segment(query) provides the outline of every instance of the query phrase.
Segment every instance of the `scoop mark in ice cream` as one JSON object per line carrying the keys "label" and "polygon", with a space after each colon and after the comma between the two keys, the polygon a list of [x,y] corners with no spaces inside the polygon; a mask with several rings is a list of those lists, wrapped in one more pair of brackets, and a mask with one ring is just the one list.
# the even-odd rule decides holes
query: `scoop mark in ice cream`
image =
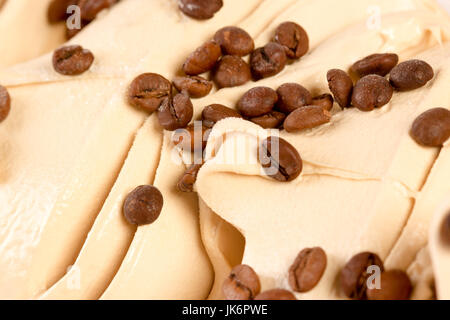
{"label": "scoop mark in ice cream", "polygon": [[178,91],[187,93],[191,98],[200,98],[205,96],[209,94],[212,89],[213,83],[202,77],[198,76],[187,76],[183,77],[176,77],[173,81],[174,86]]}
{"label": "scoop mark in ice cream", "polygon": [[287,61],[287,57],[283,46],[275,42],[270,42],[263,47],[256,49],[252,54],[250,58],[250,64],[252,72],[253,77],[257,80],[268,77],[273,76],[277,74],[283,70],[285,66]]}
{"label": "scoop mark in ice cream", "polygon": [[350,107],[351,98],[353,90],[353,82],[349,75],[345,71],[337,69],[333,69],[328,71],[327,75],[327,79],[329,88],[333,95],[335,100],[341,108],[346,108]]}
{"label": "scoop mark in ice cream", "polygon": [[158,109],[163,99],[171,95],[172,87],[170,81],[160,75],[153,73],[144,73],[135,78],[130,85],[128,92],[128,101],[133,106],[141,108],[151,113]]}
{"label": "scoop mark in ice cream", "polygon": [[0,122],[4,121],[7,117],[10,111],[11,105],[11,101],[10,96],[6,88],[1,85],[0,86]]}
{"label": "scoop mark in ice cream", "polygon": [[89,50],[85,49],[78,45],[71,45],[69,46],[62,47],[54,51],[53,58],[53,64],[55,71],[61,74],[66,75],[79,75],[83,73],[88,70],[91,66],[94,60],[94,55]]}
{"label": "scoop mark in ice cream", "polygon": [[223,4],[223,0],[179,0],[179,7],[182,12],[188,16],[192,18],[201,20],[208,19],[212,18],[216,12],[217,12],[222,8]]}
{"label": "scoop mark in ice cream", "polygon": [[251,80],[252,77],[250,68],[248,64],[241,58],[238,56],[225,55],[227,56],[222,57],[212,71],[212,78],[219,88],[226,88],[239,86],[244,84]]}
{"label": "scoop mark in ice cream", "polygon": [[448,246],[450,246],[450,212],[449,212],[444,219],[442,223],[441,232],[441,238],[444,244]]}
{"label": "scoop mark in ice cream", "polygon": [[289,283],[292,289],[297,292],[307,292],[313,289],[319,282],[326,268],[327,263],[327,259],[325,251],[319,247],[313,248],[306,248],[299,253],[289,270]]}
{"label": "scoop mark in ice cream", "polygon": [[156,187],[148,185],[140,186],[133,190],[126,198],[123,205],[123,213],[127,221],[132,224],[138,225],[138,226],[150,224],[156,221],[160,214],[163,206],[163,197],[160,191]]}
{"label": "scoop mark in ice cream", "polygon": [[434,77],[434,71],[432,67],[426,62],[421,60],[413,59],[401,63],[392,69],[390,76],[390,82],[393,87],[399,91],[407,91],[417,89],[423,86]]}
{"label": "scoop mark in ice cream", "polygon": [[207,127],[211,128],[219,121],[228,118],[242,118],[242,116],[235,110],[220,104],[214,104],[207,106],[203,109],[202,114],[202,118],[203,124]]}
{"label": "scoop mark in ice cream", "polygon": [[440,108],[435,108],[427,111],[418,116],[414,122],[410,131],[411,136],[419,145],[430,147],[442,147],[445,142],[450,138],[450,112],[448,109]]}
{"label": "scoop mark in ice cream", "polygon": [[163,100],[158,110],[158,117],[160,125],[166,130],[171,131],[182,128],[186,127],[192,119],[193,115],[193,105],[191,101],[187,95],[183,93],[179,93],[174,97],[170,96],[170,95]]}
{"label": "scoop mark in ice cream", "polygon": [[298,59],[307,53],[309,49],[309,39],[308,35],[304,29],[299,25],[293,22],[284,22],[277,28],[275,33],[274,40],[276,42],[283,46],[285,49],[287,57],[291,59]]}
{"label": "scoop mark in ice cream", "polygon": [[367,289],[367,296],[368,300],[409,300],[412,290],[412,285],[410,280],[408,276],[404,271],[398,270],[390,270],[381,273],[380,280],[380,289],[374,288]]}
{"label": "scoop mark in ice cream", "polygon": [[272,289],[267,291],[263,292],[256,296],[254,300],[264,300],[268,301],[273,300],[297,300],[294,294],[287,290],[283,289]]}
{"label": "scoop mark in ice cream", "polygon": [[251,300],[255,298],[259,293],[261,289],[260,281],[258,276],[254,270],[250,266],[246,265],[238,265],[232,269],[230,274],[223,284],[222,289],[224,295],[227,300]]}
{"label": "scoop mark in ice cream", "polygon": [[371,111],[375,109],[375,108],[379,108],[387,104],[391,99],[393,95],[393,89],[389,83],[385,78],[375,74],[371,74],[364,77],[357,82],[353,90],[352,99],[352,105],[362,111]]}
{"label": "scoop mark in ice cream", "polygon": [[275,105],[278,100],[278,96],[276,92],[272,89],[268,87],[255,87],[246,92],[240,99],[237,104],[237,108],[240,113],[245,117],[258,117],[271,112]]}
{"label": "scoop mark in ice cream", "polygon": [[245,56],[251,53],[254,49],[254,42],[251,36],[244,30],[240,28],[232,26],[228,26],[230,27],[225,27],[217,31],[214,37],[214,41],[220,45],[223,53],[226,55],[241,56],[239,57]]}
{"label": "scoop mark in ice cream", "polygon": [[277,89],[277,93],[279,98],[276,105],[276,109],[286,114],[288,114],[299,108],[312,104],[312,97],[310,93],[307,89],[300,85],[295,83],[287,83],[282,85]]}
{"label": "scoop mark in ice cream", "polygon": [[188,56],[183,66],[183,71],[188,75],[198,75],[206,72],[212,69],[215,65],[221,56],[221,49],[219,45],[212,40],[205,43]]}
{"label": "scoop mark in ice cream", "polygon": [[325,110],[320,106],[312,105],[299,108],[289,114],[284,122],[284,129],[288,132],[295,132],[316,127],[329,122],[331,119],[331,113]]}
{"label": "scoop mark in ice cream", "polygon": [[354,63],[351,68],[351,71],[355,73],[359,77],[363,77],[367,75],[374,74],[381,76],[385,76],[398,64],[399,58],[397,54],[389,53],[384,54],[373,54],[366,57]]}

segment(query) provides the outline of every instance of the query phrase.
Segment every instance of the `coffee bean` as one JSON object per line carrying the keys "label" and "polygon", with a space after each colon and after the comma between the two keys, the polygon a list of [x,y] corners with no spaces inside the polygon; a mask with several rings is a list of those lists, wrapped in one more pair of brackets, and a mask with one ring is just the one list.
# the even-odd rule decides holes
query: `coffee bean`
{"label": "coffee bean", "polygon": [[252,118],[249,120],[265,129],[279,128],[285,120],[286,116],[284,113],[279,112],[275,111],[272,111],[267,114],[258,117]]}
{"label": "coffee bean", "polygon": [[354,256],[350,260],[341,271],[340,279],[340,283],[342,291],[348,298],[355,299],[366,299],[367,280],[370,275],[367,271],[368,267],[372,266],[376,266],[380,267],[381,271],[384,271],[383,263],[379,256],[373,253],[368,252],[364,252]]}
{"label": "coffee bean", "polygon": [[300,108],[296,110],[288,115],[284,122],[284,129],[288,132],[295,132],[316,127],[329,122],[331,118],[331,114],[327,111],[322,108],[323,107],[313,105]]}
{"label": "coffee bean", "polygon": [[224,282],[222,289],[224,295],[227,300],[252,300],[260,291],[260,284],[259,277],[251,267],[247,265],[239,265],[233,268],[228,278]]}
{"label": "coffee bean", "polygon": [[389,83],[385,78],[377,75],[369,75],[360,79],[356,84],[353,90],[352,99],[352,105],[362,111],[371,111],[375,109],[375,108],[379,108],[387,104],[392,98],[394,90]]}
{"label": "coffee bean", "polygon": [[49,5],[47,12],[47,16],[49,23],[54,24],[54,23],[58,23],[65,20],[68,16],[67,12],[67,8],[71,5],[78,4],[76,3],[80,0],[53,0]]}
{"label": "coffee bean", "polygon": [[259,160],[267,175],[279,181],[292,181],[300,175],[303,165],[302,160],[297,150],[287,141],[279,137],[271,136],[264,140],[259,147]]}
{"label": "coffee bean", "polygon": [[61,74],[66,75],[78,75],[83,73],[88,70],[91,66],[94,60],[94,56],[89,50],[85,49],[78,45],[71,45],[69,46],[62,47],[54,51],[53,58],[53,64],[55,71]]}
{"label": "coffee bean", "polygon": [[280,44],[285,48],[287,56],[292,59],[298,59],[307,53],[309,49],[309,39],[308,35],[304,29],[299,25],[293,22],[285,22],[280,25],[276,30],[275,34],[274,41]]}
{"label": "coffee bean", "polygon": [[442,147],[445,142],[450,138],[450,110],[442,108],[434,108],[422,113],[414,122],[410,131],[411,137],[420,145],[431,147]]}
{"label": "coffee bean", "polygon": [[254,117],[258,117],[271,112],[275,105],[278,100],[278,96],[276,92],[272,89],[267,87],[255,87],[246,92],[240,99],[237,104],[237,108],[240,113],[245,117],[253,118]]}
{"label": "coffee bean", "polygon": [[185,172],[179,181],[177,185],[179,191],[190,193],[188,192],[193,192],[194,188],[194,184],[195,184],[197,177],[199,171],[202,166],[202,164],[194,164],[189,167]]}
{"label": "coffee bean", "polygon": [[399,58],[397,54],[387,53],[385,54],[373,54],[368,56],[363,59],[356,62],[352,65],[351,70],[353,72],[359,77],[363,77],[367,75],[374,74],[381,76],[385,76],[398,64]]}
{"label": "coffee bean", "polygon": [[450,246],[450,212],[449,212],[444,219],[443,223],[442,221],[441,234],[441,238],[444,244],[448,246]]}
{"label": "coffee bean", "polygon": [[214,41],[221,46],[222,52],[226,55],[245,56],[251,53],[254,49],[254,42],[252,38],[246,31],[242,29],[237,27],[229,26],[230,27],[225,27],[216,32],[214,37]]}
{"label": "coffee bean", "polygon": [[281,289],[274,289],[263,292],[256,296],[254,300],[264,300],[268,301],[273,300],[297,300],[294,294],[287,290]]}
{"label": "coffee bean", "polygon": [[242,116],[235,110],[219,104],[215,104],[207,106],[203,109],[202,116],[203,124],[207,127],[212,128],[217,122],[226,118],[242,118]]}
{"label": "coffee bean", "polygon": [[221,49],[219,45],[213,41],[208,41],[189,55],[183,66],[184,72],[188,75],[198,75],[208,71],[212,69],[215,65],[219,59],[221,55]]}
{"label": "coffee bean", "polygon": [[325,251],[319,247],[313,248],[306,248],[299,253],[289,270],[289,283],[292,289],[297,292],[307,292],[314,288],[320,280],[326,268],[327,263],[327,259]]}
{"label": "coffee bean", "polygon": [[367,298],[370,300],[409,300],[412,290],[412,285],[410,280],[408,276],[404,271],[398,270],[390,270],[382,273],[380,277],[380,289],[367,289]]}
{"label": "coffee bean", "polygon": [[223,0],[179,0],[179,7],[182,12],[188,16],[195,19],[202,20],[209,19],[213,17],[215,13],[221,9],[223,5]]}
{"label": "coffee bean", "polygon": [[81,16],[82,20],[89,21],[91,21],[95,19],[98,13],[105,9],[109,8],[113,5],[119,1],[117,0],[79,0],[77,4],[80,8]]}
{"label": "coffee bean", "polygon": [[156,187],[148,185],[140,186],[133,190],[126,198],[123,205],[123,212],[126,219],[129,223],[140,226],[150,224],[156,221],[160,214],[163,206],[163,197],[160,191]]}
{"label": "coffee bean", "polygon": [[390,80],[391,84],[396,90],[401,91],[406,91],[415,89],[419,88],[423,86],[434,77],[434,73],[433,69],[429,64],[424,61],[420,60],[410,60],[401,63],[392,69],[390,76]]}
{"label": "coffee bean", "polygon": [[333,96],[329,94],[324,94],[313,98],[312,103],[310,104],[322,107],[323,109],[327,111],[331,111],[333,107],[334,101]]}
{"label": "coffee bean", "polygon": [[300,85],[295,83],[286,83],[281,86],[277,89],[277,93],[279,98],[276,106],[277,110],[278,110],[286,114],[288,114],[299,108],[312,104],[312,97],[310,93],[307,89]]}
{"label": "coffee bean", "polygon": [[330,90],[332,93],[336,102],[340,105],[341,108],[346,108],[350,107],[351,98],[353,89],[353,82],[349,75],[345,72],[341,70],[337,69],[333,69],[327,72],[327,77],[328,83]]}
{"label": "coffee bean", "polygon": [[193,124],[187,126],[187,127],[183,129],[177,129],[173,136],[173,143],[182,149],[186,151],[192,151],[190,152],[198,151],[202,151],[206,146],[207,140],[209,133],[209,128],[202,126],[197,126]]}
{"label": "coffee bean", "polygon": [[7,117],[9,114],[11,106],[11,103],[10,96],[6,88],[0,85],[0,122],[4,121]]}
{"label": "coffee bean", "polygon": [[273,76],[277,74],[283,70],[286,64],[287,60],[286,54],[283,46],[275,42],[270,42],[265,46],[261,48],[256,49],[252,54],[250,60],[250,64],[252,72],[253,77],[257,80],[268,77]]}
{"label": "coffee bean", "polygon": [[205,96],[209,94],[211,90],[213,85],[211,81],[209,81],[202,77],[198,76],[187,76],[183,77],[177,77],[172,81],[176,89],[181,92],[185,92],[192,98],[200,98]]}
{"label": "coffee bean", "polygon": [[229,55],[222,57],[212,71],[212,78],[219,88],[233,87],[242,85],[251,80],[252,77],[250,68],[248,64],[241,58],[237,56],[232,56]]}
{"label": "coffee bean", "polygon": [[158,117],[160,125],[166,130],[171,131],[182,128],[186,127],[192,119],[193,115],[193,107],[192,103],[187,95],[181,93],[176,95],[172,98],[171,96],[167,97],[162,101],[161,105],[158,110]]}
{"label": "coffee bean", "polygon": [[172,87],[170,81],[169,81],[160,75],[152,73],[144,73],[135,78],[130,85],[128,92],[128,101],[133,106],[141,108],[151,113],[157,110],[163,100],[167,97],[171,95]]}

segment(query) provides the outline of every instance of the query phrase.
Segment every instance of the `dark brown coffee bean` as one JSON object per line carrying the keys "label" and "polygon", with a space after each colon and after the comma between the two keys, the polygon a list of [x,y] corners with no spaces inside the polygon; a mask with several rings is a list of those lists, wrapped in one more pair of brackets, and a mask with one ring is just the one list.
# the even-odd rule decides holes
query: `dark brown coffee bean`
{"label": "dark brown coffee bean", "polygon": [[450,110],[443,108],[434,108],[422,113],[414,122],[410,131],[411,136],[418,144],[429,147],[442,147],[445,142],[450,138]]}
{"label": "dark brown coffee bean", "polygon": [[252,118],[249,120],[265,129],[279,128],[285,120],[286,116],[284,113],[279,112],[275,111],[272,111],[269,113],[258,117]]}
{"label": "dark brown coffee bean", "polygon": [[65,20],[68,16],[67,12],[67,8],[71,5],[77,4],[78,0],[53,0],[49,5],[47,12],[47,16],[49,23],[53,23],[52,24],[60,22]]}
{"label": "dark brown coffee bean", "polygon": [[373,54],[368,56],[363,59],[356,62],[352,65],[351,70],[353,72],[359,77],[363,77],[367,75],[374,74],[381,76],[385,76],[398,64],[399,58],[397,54],[385,53],[387,54]]}
{"label": "dark brown coffee bean", "polygon": [[99,12],[105,9],[109,8],[113,5],[119,1],[117,0],[80,0],[78,1],[78,5],[80,8],[81,16],[82,20],[89,21],[90,21],[94,20]]}
{"label": "dark brown coffee bean", "polygon": [[192,98],[200,98],[205,96],[209,94],[211,90],[213,85],[211,81],[209,81],[202,77],[198,76],[188,76],[184,77],[177,77],[172,81],[176,89],[181,92],[185,92]]}
{"label": "dark brown coffee bean", "polygon": [[11,103],[10,96],[6,88],[0,85],[0,122],[4,121],[7,117],[9,114],[11,106]]}
{"label": "dark brown coffee bean", "polygon": [[308,35],[304,29],[299,25],[293,22],[285,22],[280,25],[276,30],[275,34],[274,41],[280,44],[285,48],[287,56],[292,59],[298,59],[307,53],[309,49],[309,39]]}
{"label": "dark brown coffee bean", "polygon": [[212,78],[219,88],[233,87],[242,85],[251,80],[252,77],[250,68],[248,64],[241,58],[237,56],[228,56],[230,55],[222,57],[212,71]]}
{"label": "dark brown coffee bean", "polygon": [[208,41],[189,55],[183,66],[183,71],[188,75],[198,75],[208,71],[212,69],[215,65],[219,59],[221,55],[221,49],[219,45],[213,41]]}
{"label": "dark brown coffee bean", "polygon": [[333,96],[329,94],[324,94],[313,98],[312,103],[310,104],[322,107],[323,109],[327,111],[331,111],[333,107],[334,101]]}
{"label": "dark brown coffee bean", "polygon": [[450,246],[450,212],[449,212],[444,219],[443,223],[442,221],[441,234],[441,238],[444,244],[448,246]]}
{"label": "dark brown coffee bean", "polygon": [[286,64],[287,60],[286,54],[283,46],[275,42],[270,42],[265,46],[261,48],[256,49],[252,54],[250,60],[250,64],[252,72],[253,77],[257,80],[268,77],[273,76],[277,74],[283,70]]}
{"label": "dark brown coffee bean", "polygon": [[94,56],[89,50],[85,49],[78,45],[72,45],[68,46],[62,47],[56,50],[53,55],[53,64],[55,71],[61,74],[66,75],[78,75],[83,73],[88,70],[91,66],[94,60]]}
{"label": "dark brown coffee bean", "polygon": [[375,108],[379,108],[387,104],[392,98],[394,90],[389,83],[385,78],[377,75],[369,75],[360,79],[356,84],[353,90],[352,99],[352,105],[362,111],[371,111],[375,109]]}
{"label": "dark brown coffee bean", "polygon": [[259,147],[259,160],[267,175],[279,181],[291,181],[298,177],[302,171],[303,165],[300,155],[296,149],[287,141],[279,137],[271,136],[264,140]]}
{"label": "dark brown coffee bean", "polygon": [[322,107],[313,105],[300,108],[296,110],[288,115],[284,122],[284,129],[288,132],[295,132],[316,127],[329,122],[331,119],[331,112],[324,110]]}
{"label": "dark brown coffee bean", "polygon": [[210,130],[206,127],[202,126],[198,126],[191,124],[185,128],[176,130],[173,136],[173,143],[178,146],[182,149],[186,151],[191,151],[191,152],[203,150],[206,146],[206,145]]}
{"label": "dark brown coffee bean", "polygon": [[400,91],[404,91],[413,90],[419,88],[423,86],[434,77],[434,73],[433,69],[429,64],[424,61],[420,60],[410,60],[401,63],[392,69],[390,76],[390,80],[391,84],[396,90]]}
{"label": "dark brown coffee bean", "polygon": [[187,169],[179,181],[177,185],[179,191],[184,192],[193,192],[194,188],[194,185],[196,181],[197,177],[199,171],[202,166],[202,164],[193,164]]}
{"label": "dark brown coffee bean", "polygon": [[367,280],[370,276],[367,271],[368,267],[373,266],[378,266],[383,273],[384,269],[383,263],[379,256],[373,253],[368,252],[364,252],[354,256],[350,260],[341,271],[340,279],[340,283],[342,291],[348,298],[355,299],[366,299]]}
{"label": "dark brown coffee bean", "polygon": [[398,270],[390,270],[382,273],[380,277],[380,289],[367,289],[367,298],[370,300],[409,300],[412,290],[412,285],[410,280],[408,276],[404,271]]}
{"label": "dark brown coffee bean", "polygon": [[313,248],[306,248],[299,253],[289,271],[289,283],[292,289],[297,292],[306,292],[312,290],[319,282],[326,268],[327,263],[327,259],[325,251],[319,247]]}
{"label": "dark brown coffee bean", "polygon": [[242,118],[242,116],[235,110],[219,104],[215,104],[207,106],[203,109],[202,116],[203,124],[207,127],[212,128],[217,122],[226,118]]}
{"label": "dark brown coffee bean", "polygon": [[131,105],[141,108],[151,113],[157,110],[164,98],[170,96],[172,89],[170,81],[169,81],[160,75],[152,73],[144,73],[135,78],[132,82],[128,90],[128,100]]}
{"label": "dark brown coffee bean", "polygon": [[254,300],[264,300],[268,301],[273,300],[297,300],[294,294],[287,290],[281,289],[274,289],[263,292],[256,296]]}
{"label": "dark brown coffee bean", "polygon": [[295,83],[286,83],[281,86],[277,89],[277,93],[279,98],[276,106],[277,110],[278,110],[286,114],[288,114],[299,108],[312,104],[312,97],[310,93],[307,89],[300,85]]}
{"label": "dark brown coffee bean", "polygon": [[221,9],[223,5],[223,0],[179,0],[179,7],[182,12],[188,16],[192,18],[200,20],[209,19],[213,17],[215,13]]}
{"label": "dark brown coffee bean", "polygon": [[123,212],[126,219],[129,223],[140,226],[150,224],[156,221],[160,214],[163,206],[163,197],[160,191],[156,187],[148,185],[140,186],[133,190],[126,198],[123,205]]}
{"label": "dark brown coffee bean", "polygon": [[222,49],[222,52],[226,55],[232,55],[241,57],[250,54],[254,49],[254,42],[251,36],[244,30],[240,28],[232,26],[228,26],[230,27],[225,27],[216,32],[214,37],[214,41],[220,45]]}
{"label": "dark brown coffee bean", "polygon": [[250,266],[246,265],[239,265],[233,268],[228,278],[224,282],[222,289],[224,295],[227,300],[252,300],[259,293],[261,288],[259,278],[255,272]]}
{"label": "dark brown coffee bean", "polygon": [[271,112],[275,105],[278,100],[278,96],[276,92],[272,89],[267,87],[255,87],[246,92],[237,103],[237,108],[240,113],[245,117],[251,118],[260,116]]}
{"label": "dark brown coffee bean", "polygon": [[341,108],[346,108],[350,107],[351,98],[353,89],[353,82],[349,75],[345,72],[341,70],[337,69],[333,69],[327,72],[327,77],[328,83],[330,90],[332,93],[336,102],[340,105]]}
{"label": "dark brown coffee bean", "polygon": [[193,107],[192,103],[189,98],[186,94],[181,93],[176,95],[173,97],[167,97],[162,101],[161,105],[158,110],[158,117],[160,125],[166,130],[171,131],[182,128],[186,127],[192,119],[193,115]]}

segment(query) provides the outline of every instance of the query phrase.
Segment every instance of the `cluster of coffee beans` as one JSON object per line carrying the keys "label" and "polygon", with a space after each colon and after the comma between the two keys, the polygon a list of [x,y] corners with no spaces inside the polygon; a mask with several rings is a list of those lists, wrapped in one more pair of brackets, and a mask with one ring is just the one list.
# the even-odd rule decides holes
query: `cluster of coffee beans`
{"label": "cluster of coffee beans", "polygon": [[[340,284],[342,292],[350,299],[365,300],[365,299],[374,300],[409,300],[412,290],[412,285],[408,276],[404,271],[398,270],[384,270],[384,264],[377,254],[369,252],[362,252],[352,257],[347,263],[341,271],[340,278]],[[380,272],[378,282],[379,287],[377,289],[377,279],[372,283],[373,287],[368,287],[368,281],[371,275],[370,267],[376,267]]]}
{"label": "cluster of coffee beans", "polygon": [[50,3],[47,14],[49,23],[58,23],[64,21],[69,18],[69,14],[67,12],[67,8],[72,5],[77,5],[80,9],[80,13],[81,23],[80,28],[70,29],[66,26],[66,33],[67,39],[70,39],[96,18],[98,13],[103,10],[109,8],[121,0],[54,0]]}

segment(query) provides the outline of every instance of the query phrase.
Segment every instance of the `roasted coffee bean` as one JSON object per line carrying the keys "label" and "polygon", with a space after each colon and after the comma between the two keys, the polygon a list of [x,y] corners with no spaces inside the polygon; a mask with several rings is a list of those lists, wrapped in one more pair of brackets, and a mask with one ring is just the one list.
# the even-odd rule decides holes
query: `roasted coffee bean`
{"label": "roasted coffee bean", "polygon": [[211,90],[213,85],[211,81],[209,81],[202,77],[198,76],[187,76],[183,77],[177,77],[172,81],[176,89],[181,92],[185,92],[192,98],[200,98],[205,96],[209,94]]}
{"label": "roasted coffee bean", "polygon": [[265,129],[278,128],[282,125],[286,117],[287,116],[283,113],[275,111],[272,111],[267,114],[258,117],[252,118],[249,120]]}
{"label": "roasted coffee bean", "polygon": [[94,56],[89,50],[85,49],[78,45],[71,45],[69,46],[62,47],[54,51],[53,58],[53,64],[55,71],[61,74],[66,75],[78,75],[83,73],[88,70],[91,66],[94,60]]}
{"label": "roasted coffee bean", "polygon": [[310,93],[307,89],[300,85],[295,83],[286,83],[281,86],[277,89],[277,93],[279,98],[276,106],[277,110],[278,110],[286,114],[288,114],[299,108],[312,104],[312,97]]}
{"label": "roasted coffee bean", "polygon": [[210,130],[206,127],[200,125],[192,124],[183,129],[178,129],[174,132],[173,139],[174,144],[186,151],[191,151],[191,152],[203,150],[206,146],[208,136]]}
{"label": "roasted coffee bean", "polygon": [[288,132],[295,132],[316,127],[329,122],[331,118],[330,112],[325,110],[322,107],[313,105],[300,108],[294,111],[287,116],[284,122],[284,129]]}
{"label": "roasted coffee bean", "polygon": [[367,269],[371,266],[378,266],[383,273],[384,269],[383,263],[379,256],[373,253],[367,252],[363,252],[352,257],[342,270],[340,277],[340,283],[342,291],[348,298],[355,299],[366,299],[367,280],[370,276]]}
{"label": "roasted coffee bean", "polygon": [[346,108],[350,107],[351,100],[353,88],[353,82],[349,75],[345,72],[341,70],[337,69],[333,69],[327,72],[327,77],[329,88],[333,95],[335,100],[340,106],[342,108]]}
{"label": "roasted coffee bean", "polygon": [[235,110],[219,104],[215,104],[207,106],[203,109],[202,116],[203,124],[207,127],[212,128],[217,122],[226,118],[242,118],[242,116]]}
{"label": "roasted coffee bean", "polygon": [[169,81],[160,75],[152,73],[144,73],[135,78],[132,82],[128,90],[128,100],[131,105],[141,108],[151,113],[157,110],[164,98],[170,96],[172,89],[170,81]]}
{"label": "roasted coffee bean", "polygon": [[160,191],[156,187],[148,185],[140,186],[133,190],[126,198],[123,205],[123,212],[126,219],[129,223],[140,226],[150,224],[156,221],[160,214],[163,206],[163,197]]}
{"label": "roasted coffee bean", "polygon": [[222,57],[214,68],[212,72],[212,78],[219,88],[233,87],[242,85],[251,80],[252,77],[250,68],[248,64],[241,58],[237,56],[232,56],[229,55]]}
{"label": "roasted coffee bean", "polygon": [[275,34],[274,41],[280,44],[285,48],[287,56],[292,59],[298,59],[307,53],[309,49],[309,39],[308,35],[304,29],[299,25],[293,22],[285,22],[280,25],[276,30]]}
{"label": "roasted coffee bean", "polygon": [[199,171],[202,166],[202,164],[193,164],[187,169],[179,181],[177,185],[179,191],[184,192],[193,192],[194,188],[194,185],[196,181],[197,177]]}
{"label": "roasted coffee bean", "polygon": [[331,111],[333,107],[334,101],[333,96],[329,94],[324,94],[313,98],[312,103],[310,104],[322,107],[323,109],[327,111]]}
{"label": "roasted coffee bean", "polygon": [[398,64],[399,58],[397,54],[387,53],[385,54],[373,54],[368,56],[363,59],[356,62],[352,65],[351,70],[353,72],[359,77],[363,77],[367,75],[374,74],[381,76],[385,76]]}
{"label": "roasted coffee bean", "polygon": [[9,114],[11,106],[11,103],[10,96],[6,88],[0,85],[0,122],[4,121],[7,117]]}
{"label": "roasted coffee bean", "polygon": [[79,0],[77,4],[80,8],[81,16],[82,20],[89,21],[91,21],[95,19],[98,13],[105,9],[109,8],[113,5],[119,1],[117,0]]}
{"label": "roasted coffee bean", "polygon": [[442,221],[441,234],[441,238],[444,244],[448,246],[450,246],[450,212],[449,212],[444,219],[443,223]]}
{"label": "roasted coffee bean", "polygon": [[380,289],[367,289],[367,298],[370,300],[409,300],[412,290],[412,285],[410,280],[408,276],[404,271],[398,270],[390,270],[382,273],[380,277]]}
{"label": "roasted coffee bean", "polygon": [[261,288],[259,278],[255,272],[250,266],[246,265],[239,265],[233,268],[228,278],[224,282],[222,289],[224,295],[227,300],[252,300],[259,293]]}
{"label": "roasted coffee bean", "polygon": [[390,76],[390,83],[396,90],[401,91],[406,91],[415,89],[419,88],[423,86],[434,77],[434,73],[433,69],[429,64],[424,61],[420,60],[411,60],[400,63],[392,69]]}
{"label": "roasted coffee bean", "polygon": [[312,248],[308,248],[303,250],[299,253],[289,271],[289,283],[292,289],[297,292],[307,292],[314,288],[320,280],[326,268],[327,262],[327,257],[325,251],[319,247]]}
{"label": "roasted coffee bean", "polygon": [[212,69],[215,65],[219,59],[221,55],[221,49],[219,45],[213,41],[208,41],[189,55],[183,66],[184,72],[188,75],[198,75],[208,71]]}
{"label": "roasted coffee bean", "polygon": [[160,125],[166,130],[171,131],[182,128],[186,127],[192,119],[193,115],[193,107],[192,103],[189,98],[186,94],[181,93],[176,95],[173,97],[167,97],[162,101],[161,105],[158,110],[158,117]]}
{"label": "roasted coffee bean", "polygon": [[49,22],[53,24],[53,23],[57,23],[65,20],[68,16],[67,12],[67,8],[72,5],[77,4],[78,0],[53,0],[49,5],[47,12],[47,17]]}
{"label": "roasted coffee bean", "polygon": [[375,108],[379,108],[387,104],[392,98],[394,90],[389,83],[385,78],[377,75],[369,75],[360,79],[356,84],[353,90],[352,99],[352,105],[362,111],[371,111],[375,109]]}
{"label": "roasted coffee bean", "polygon": [[250,60],[250,64],[252,72],[253,77],[257,80],[268,77],[273,76],[277,74],[283,70],[286,64],[287,60],[286,54],[283,46],[275,42],[270,42],[265,46],[261,48],[256,49],[252,54]]}
{"label": "roasted coffee bean", "polygon": [[264,140],[259,147],[259,160],[267,175],[279,181],[291,181],[298,177],[302,171],[303,165],[302,160],[297,150],[287,141],[279,137],[271,136]]}
{"label": "roasted coffee bean", "polygon": [[221,46],[223,54],[228,55],[241,56],[239,57],[245,56],[251,53],[254,49],[254,42],[251,36],[244,30],[240,28],[232,26],[228,26],[230,27],[225,27],[216,32],[214,37],[214,41]]}
{"label": "roasted coffee bean", "polygon": [[215,13],[221,9],[223,5],[223,0],[179,0],[179,7],[182,12],[188,16],[195,19],[202,20],[209,19],[213,17]]}
{"label": "roasted coffee bean", "polygon": [[272,89],[267,87],[255,87],[246,92],[240,99],[237,104],[237,108],[240,113],[245,117],[251,118],[260,116],[271,112],[275,105],[278,100],[278,96],[276,92]]}
{"label": "roasted coffee bean", "polygon": [[422,113],[414,122],[410,131],[411,137],[420,145],[431,147],[442,147],[445,142],[450,138],[450,110],[443,108],[434,108]]}
{"label": "roasted coffee bean", "polygon": [[256,296],[254,300],[264,300],[268,301],[273,300],[297,300],[294,294],[287,290],[281,289],[274,289],[263,292]]}

